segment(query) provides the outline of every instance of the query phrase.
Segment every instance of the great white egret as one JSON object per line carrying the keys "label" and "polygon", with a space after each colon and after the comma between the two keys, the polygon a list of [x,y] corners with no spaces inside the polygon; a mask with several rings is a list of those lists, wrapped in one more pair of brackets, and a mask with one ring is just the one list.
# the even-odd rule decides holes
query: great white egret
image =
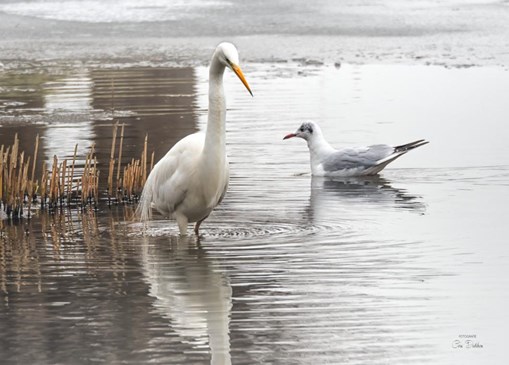
{"label": "great white egret", "polygon": [[226,102],[223,85],[223,75],[226,67],[231,69],[239,78],[252,96],[252,93],[239,65],[239,59],[237,50],[233,44],[224,42],[218,45],[212,57],[209,69],[209,103],[207,127],[205,133],[199,132],[187,136],[174,145],[170,150],[154,167],[147,179],[137,209],[137,213],[143,222],[151,218],[152,207],[162,214],[177,219],[180,235],[186,235],[188,222],[196,222],[194,231],[198,236],[200,224],[208,217],[211,212],[222,200],[227,190],[229,178],[229,166],[226,154],[225,143]]}
{"label": "great white egret", "polygon": [[319,126],[313,122],[305,122],[298,128],[296,132],[287,135],[282,139],[287,139],[295,137],[299,137],[306,140],[310,153],[310,163],[313,176],[364,176],[375,175],[385,168],[388,164],[409,151],[428,143],[426,140],[420,140],[397,146],[391,146],[384,144],[380,144],[363,147],[336,149],[331,146],[325,139]]}

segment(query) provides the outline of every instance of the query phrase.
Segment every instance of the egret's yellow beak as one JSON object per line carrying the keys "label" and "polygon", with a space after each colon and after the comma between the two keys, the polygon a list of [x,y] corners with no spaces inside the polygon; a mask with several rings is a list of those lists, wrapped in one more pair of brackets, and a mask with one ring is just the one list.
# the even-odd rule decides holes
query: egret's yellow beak
{"label": "egret's yellow beak", "polygon": [[244,85],[252,96],[253,96],[253,94],[247,81],[245,78],[243,73],[241,69],[238,65],[231,63],[231,67],[232,69],[239,78]]}

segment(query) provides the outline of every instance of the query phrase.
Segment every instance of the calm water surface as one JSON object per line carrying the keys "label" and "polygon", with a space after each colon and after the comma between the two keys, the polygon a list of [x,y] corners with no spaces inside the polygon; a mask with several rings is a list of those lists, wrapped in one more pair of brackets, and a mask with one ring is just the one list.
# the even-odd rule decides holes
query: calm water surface
{"label": "calm water surface", "polygon": [[[252,99],[230,72],[225,77],[228,100],[227,144],[231,163],[231,184],[225,201],[203,225],[203,237],[178,238],[176,223],[157,218],[144,234],[140,226],[129,219],[132,207],[102,207],[96,212],[49,215],[41,212],[23,222],[4,222],[0,239],[0,355],[4,364],[156,363],[163,364],[360,364],[372,363],[504,364],[508,297],[507,291],[509,176],[508,114],[509,72],[495,67],[452,69],[420,66],[382,66],[304,67],[291,63],[248,64],[243,68],[256,96]],[[76,142],[82,154],[94,143],[104,172],[109,158],[112,122],[126,123],[125,162],[141,153],[145,132],[158,160],[179,138],[205,127],[207,107],[207,68],[130,68],[114,69],[34,69],[27,72],[11,71],[0,74],[0,141],[9,145],[17,132],[23,149],[31,154],[36,133],[41,134],[41,160],[71,156]],[[332,145],[399,144],[426,137],[432,143],[401,158],[376,178],[336,180],[310,177],[307,147],[301,140],[281,141],[304,120],[318,121]]]}

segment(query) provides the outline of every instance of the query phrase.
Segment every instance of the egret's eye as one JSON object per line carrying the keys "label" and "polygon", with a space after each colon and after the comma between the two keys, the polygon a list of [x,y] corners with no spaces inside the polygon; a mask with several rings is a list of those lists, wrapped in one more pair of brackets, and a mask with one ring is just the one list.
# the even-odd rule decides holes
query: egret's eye
{"label": "egret's eye", "polygon": [[300,132],[304,132],[304,128],[301,127],[299,130]]}

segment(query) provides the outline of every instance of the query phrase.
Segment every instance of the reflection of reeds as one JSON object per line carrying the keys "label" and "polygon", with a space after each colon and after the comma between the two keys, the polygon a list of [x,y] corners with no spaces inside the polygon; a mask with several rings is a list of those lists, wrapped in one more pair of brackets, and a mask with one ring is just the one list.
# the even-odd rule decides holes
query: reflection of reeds
{"label": "reflection of reeds", "polygon": [[[10,296],[15,296],[24,291],[32,291],[40,293],[43,289],[43,275],[40,271],[47,267],[48,263],[60,267],[67,262],[72,262],[88,268],[94,267],[103,268],[106,261],[109,269],[108,273],[112,275],[107,285],[115,286],[118,291],[125,289],[126,262],[128,249],[121,238],[131,231],[125,224],[120,226],[115,223],[130,219],[134,206],[121,207],[115,207],[101,214],[101,226],[108,228],[112,235],[105,242],[99,229],[98,216],[94,210],[88,210],[84,212],[74,209],[64,209],[61,214],[41,214],[37,224],[31,220],[13,223],[0,220],[0,294],[3,304],[8,305]],[[98,245],[103,245],[107,250],[97,249]],[[48,281],[44,280],[47,289]]]}
{"label": "reflection of reeds", "polygon": [[[41,209],[52,211],[66,207],[89,207],[96,208],[100,200],[100,174],[94,144],[86,154],[82,174],[77,174],[76,165],[78,145],[75,146],[73,159],[69,162],[65,159],[60,162],[55,154],[50,168],[43,161],[40,181],[35,179],[35,174],[39,143],[39,135],[36,136],[34,154],[34,158],[26,157],[24,151],[19,152],[19,140],[16,133],[12,146],[0,146],[0,206],[3,210],[3,216],[11,218],[21,218],[25,208],[29,218],[34,204],[39,204]],[[121,170],[122,149],[124,134],[124,124],[121,129],[118,153],[118,162],[116,156],[116,144],[118,127],[118,123],[113,126],[113,134],[107,185],[107,196],[109,205],[112,201],[128,203],[136,202],[142,190],[149,173],[153,166],[154,154],[152,154],[149,171],[147,164],[148,136],[145,137],[143,152],[140,159],[133,159]],[[114,183],[115,165],[117,165],[116,184]]]}

